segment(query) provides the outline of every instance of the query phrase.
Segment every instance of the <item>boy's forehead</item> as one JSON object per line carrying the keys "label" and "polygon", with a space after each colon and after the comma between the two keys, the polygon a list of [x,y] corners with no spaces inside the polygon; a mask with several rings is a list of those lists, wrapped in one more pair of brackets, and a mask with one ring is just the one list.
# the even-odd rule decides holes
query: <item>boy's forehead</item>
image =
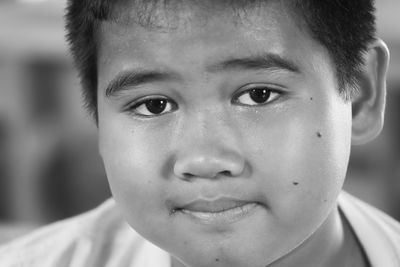
{"label": "boy's forehead", "polygon": [[270,0],[266,1],[254,0],[249,1],[241,0],[226,0],[218,1],[208,0],[204,1],[190,0],[179,0],[165,1],[153,0],[147,1],[140,0],[136,1],[120,1],[116,6],[113,13],[113,21],[120,25],[131,27],[137,25],[145,28],[148,30],[163,31],[180,30],[185,29],[187,25],[201,27],[214,21],[224,19],[235,25],[242,25],[263,27],[261,20],[267,16],[271,17],[271,11],[276,14],[273,16],[282,15],[288,19],[293,15],[292,12],[287,12],[289,9],[286,1],[280,0]]}
{"label": "boy's forehead", "polygon": [[[214,62],[226,58],[234,58],[264,55],[268,53],[273,53],[287,59],[291,58],[293,62],[298,60],[300,48],[314,46],[312,39],[297,27],[296,20],[292,19],[285,2],[279,1],[267,1],[262,5],[254,5],[246,7],[231,6],[224,9],[220,6],[211,12],[206,12],[206,6],[181,6],[175,10],[170,10],[161,6],[153,6],[148,13],[155,16],[154,21],[138,15],[138,11],[142,11],[149,6],[142,7],[142,10],[135,10],[132,4],[126,6],[119,21],[103,21],[98,37],[98,67],[115,66],[115,73],[119,67],[124,68],[128,66],[143,67],[165,66],[176,63],[183,56],[187,61],[192,60],[200,66],[208,66]],[[138,23],[138,18],[145,21]],[[102,73],[100,68],[98,74]]]}
{"label": "boy's forehead", "polygon": [[[162,49],[164,48],[181,46],[180,47],[191,50],[196,47],[201,50],[223,46],[223,50],[214,54],[220,56],[232,54],[240,51],[244,54],[251,54],[264,53],[268,50],[279,54],[284,51],[290,51],[289,46],[293,46],[293,37],[300,41],[304,36],[290,17],[283,1],[265,1],[264,6],[254,4],[246,7],[230,6],[225,7],[219,6],[210,12],[206,12],[210,6],[194,4],[190,7],[189,2],[184,6],[180,6],[173,10],[168,7],[155,5],[151,8],[147,6],[138,9],[132,4],[127,5],[120,15],[120,20],[105,21],[101,25],[101,30],[98,35],[99,47],[99,61],[104,63],[110,60],[126,60],[126,55],[119,58],[114,56],[130,51],[131,57],[145,59],[154,58],[161,62],[172,50],[167,52]],[[145,12],[149,13],[140,17],[140,12]],[[213,59],[213,53],[209,50],[209,56]],[[144,51],[151,51],[151,56],[147,55]],[[249,41],[255,44],[249,46]],[[179,49],[181,56],[183,51]]]}

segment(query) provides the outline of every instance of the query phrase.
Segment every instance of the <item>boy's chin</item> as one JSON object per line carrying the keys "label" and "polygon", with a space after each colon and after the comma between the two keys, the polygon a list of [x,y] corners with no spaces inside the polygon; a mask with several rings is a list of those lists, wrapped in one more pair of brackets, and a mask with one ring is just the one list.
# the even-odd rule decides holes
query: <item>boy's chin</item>
{"label": "boy's chin", "polygon": [[299,237],[297,240],[282,236],[282,240],[286,239],[286,243],[267,240],[265,235],[260,239],[254,236],[244,241],[239,234],[237,238],[230,238],[227,240],[219,240],[214,239],[214,245],[210,242],[206,242],[200,245],[199,243],[193,246],[188,242],[185,250],[178,253],[171,256],[172,267],[212,267],[216,266],[223,267],[252,267],[259,266],[261,267],[273,265],[273,263],[278,262],[289,255],[305,241]]}
{"label": "boy's chin", "polygon": [[247,219],[231,224],[229,228],[220,228],[218,232],[214,227],[213,231],[203,232],[196,227],[183,229],[176,238],[172,248],[171,243],[167,246],[170,250],[169,253],[174,256],[172,259],[173,267],[197,267],[220,266],[239,267],[270,266],[271,264],[283,261],[295,262],[301,259],[307,263],[310,255],[310,251],[314,251],[332,236],[333,229],[335,229],[335,217],[337,213],[333,212],[325,220],[322,224],[308,225],[300,225],[299,228],[286,227],[271,218],[271,213],[262,210],[255,213]]}
{"label": "boy's chin", "polygon": [[[177,257],[172,259],[175,264],[173,267],[178,267],[182,266],[189,267],[223,266],[230,267],[243,267],[266,266],[289,253],[303,241],[305,237],[282,234],[285,231],[274,230],[270,227],[257,223],[257,216],[250,218],[242,223],[233,223],[227,229],[221,226],[209,228],[206,233],[194,232],[188,232],[184,235],[187,239],[183,242],[178,241],[175,243],[182,243],[182,246],[175,247],[175,251],[169,252]],[[279,242],[286,239],[285,243]]]}
{"label": "boy's chin", "polygon": [[193,250],[192,253],[186,253],[185,255],[175,256],[171,256],[172,267],[212,267],[216,266],[223,267],[253,267],[258,266],[262,267],[267,266],[286,255],[284,252],[278,253],[272,253],[265,248],[263,249],[263,253],[260,253],[258,248],[256,248],[255,244],[250,244],[243,242],[240,247],[221,247],[206,254],[199,253],[199,250]]}

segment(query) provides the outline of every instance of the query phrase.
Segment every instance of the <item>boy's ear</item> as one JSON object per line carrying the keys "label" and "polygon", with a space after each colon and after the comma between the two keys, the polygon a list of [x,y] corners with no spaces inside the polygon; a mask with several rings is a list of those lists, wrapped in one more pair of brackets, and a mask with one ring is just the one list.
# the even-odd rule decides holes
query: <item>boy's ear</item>
{"label": "boy's ear", "polygon": [[386,92],[386,76],[389,60],[389,51],[386,45],[382,40],[378,39],[368,47],[369,49],[365,56],[365,64],[359,80],[359,92],[352,100],[352,144],[355,145],[367,143],[379,135],[383,127]]}

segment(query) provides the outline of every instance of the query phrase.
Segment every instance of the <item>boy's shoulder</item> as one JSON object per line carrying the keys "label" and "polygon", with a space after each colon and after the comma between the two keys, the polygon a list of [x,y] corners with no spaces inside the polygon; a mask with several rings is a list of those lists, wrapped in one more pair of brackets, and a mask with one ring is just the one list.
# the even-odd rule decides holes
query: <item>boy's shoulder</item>
{"label": "boy's shoulder", "polygon": [[[48,225],[0,247],[0,267],[51,267],[68,266],[87,267],[102,266],[106,267],[123,266],[167,266],[169,259],[166,253],[162,251],[143,238],[128,226],[122,217],[113,200],[109,199],[97,208],[80,215]],[[149,258],[158,258],[156,263],[147,262]]]}
{"label": "boy's shoulder", "polygon": [[400,266],[400,223],[376,208],[343,191],[339,198],[339,207],[355,233],[367,256],[370,261],[372,266],[396,267]]}

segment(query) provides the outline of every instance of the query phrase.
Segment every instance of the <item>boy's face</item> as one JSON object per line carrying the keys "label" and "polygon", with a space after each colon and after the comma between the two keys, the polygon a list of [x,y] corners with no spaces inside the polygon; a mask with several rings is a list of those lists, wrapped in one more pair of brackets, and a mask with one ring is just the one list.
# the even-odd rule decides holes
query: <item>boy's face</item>
{"label": "boy's face", "polygon": [[191,12],[188,20],[184,16],[176,28],[166,26],[155,30],[134,24],[103,23],[101,34],[98,66],[99,78],[98,104],[100,149],[113,194],[131,226],[146,238],[172,254],[189,266],[264,266],[284,256],[310,237],[322,224],[335,207],[335,202],[345,176],[349,153],[351,130],[351,104],[344,102],[338,93],[333,65],[327,51],[298,28],[283,7],[272,2],[260,10],[249,10],[241,20],[231,10],[206,13],[200,9],[182,11],[181,15]]}

